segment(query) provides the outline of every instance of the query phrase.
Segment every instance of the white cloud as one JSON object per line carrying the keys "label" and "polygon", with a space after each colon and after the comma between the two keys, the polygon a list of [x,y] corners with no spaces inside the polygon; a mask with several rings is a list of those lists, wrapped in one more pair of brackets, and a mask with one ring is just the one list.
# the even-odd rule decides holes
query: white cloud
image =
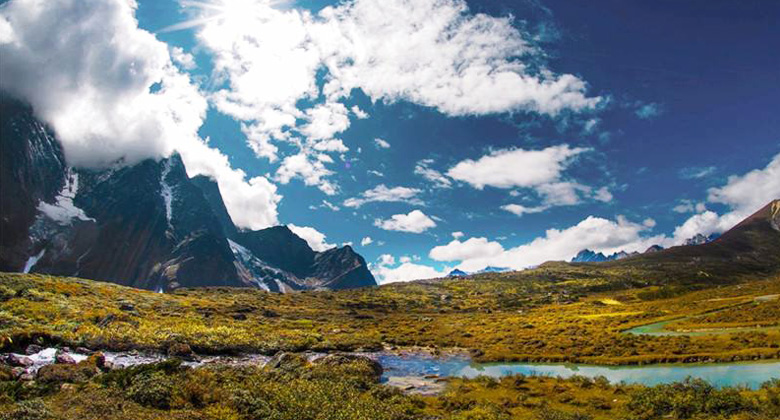
{"label": "white cloud", "polygon": [[379,177],[384,177],[384,174],[381,172],[374,170],[368,170],[368,172],[366,173]]}
{"label": "white cloud", "polygon": [[374,225],[384,230],[404,232],[415,233],[421,233],[436,226],[436,222],[419,210],[414,210],[407,214],[397,214],[386,220],[376,219]]}
{"label": "white cloud", "polygon": [[381,184],[374,188],[363,192],[359,198],[352,198],[345,200],[343,204],[347,207],[358,208],[367,203],[372,202],[404,202],[415,205],[423,205],[422,201],[416,196],[422,191],[418,189],[405,187],[397,187],[389,188],[383,184]]}
{"label": "white cloud", "polygon": [[339,207],[333,204],[326,200],[323,200],[321,206],[325,207],[333,211],[339,211],[340,209]]}
{"label": "white cloud", "polygon": [[[773,200],[780,198],[780,154],[776,154],[765,168],[753,170],[743,175],[733,175],[729,177],[726,185],[708,190],[707,202],[726,204],[731,210],[721,215],[706,209],[702,203],[695,205],[694,210],[698,212],[676,228],[673,237],[676,244],[682,243],[687,239],[699,233],[706,235],[713,233],[721,233],[729,229]],[[675,207],[675,210],[688,210],[687,201]]]}
{"label": "white cloud", "polygon": [[654,103],[641,104],[636,110],[635,113],[640,119],[651,119],[656,117],[660,115],[663,111],[661,105]]}
{"label": "white cloud", "polygon": [[454,239],[458,239],[464,236],[464,233],[459,231],[455,231],[457,232],[452,232],[452,236]]}
{"label": "white cloud", "polygon": [[[668,245],[668,240],[662,236],[645,237],[641,234],[652,228],[645,223],[634,223],[622,217],[612,220],[591,216],[566,229],[550,229],[542,236],[528,243],[517,247],[499,251],[500,244],[488,241],[484,238],[472,238],[466,241],[435,248],[431,249],[431,257],[448,261],[460,260],[459,268],[466,271],[477,271],[488,266],[508,267],[514,269],[522,269],[553,260],[568,260],[585,248],[611,253],[623,250],[628,252],[643,251],[652,244]],[[477,245],[490,246],[491,252],[481,251]],[[464,246],[474,239],[471,246]]]}
{"label": "white cloud", "polygon": [[679,172],[680,177],[684,179],[699,179],[704,178],[712,174],[716,171],[716,167],[712,166],[707,167],[690,167],[681,169]]}
{"label": "white cloud", "polygon": [[338,190],[338,186],[325,178],[334,173],[326,168],[323,162],[315,159],[311,159],[309,154],[302,152],[295,155],[285,157],[281,165],[277,171],[275,179],[282,184],[288,184],[293,178],[301,178],[307,186],[316,186],[323,192],[328,195],[335,195]]}
{"label": "white cloud", "polygon": [[[352,118],[362,119],[370,117],[356,105],[347,110],[343,102],[348,101],[355,90],[361,90],[372,101],[390,103],[401,100],[433,108],[447,115],[487,114],[520,111],[554,116],[563,111],[590,111],[601,101],[600,97],[586,97],[586,82],[571,74],[555,74],[544,65],[544,52],[535,46],[531,36],[517,29],[512,18],[470,13],[465,0],[355,0],[324,8],[316,15],[289,7],[273,9],[273,2],[196,2],[179,0],[190,11],[192,20],[166,29],[171,30],[194,28],[201,48],[212,55],[215,79],[223,86],[209,95],[209,100],[217,110],[240,121],[248,143],[257,156],[276,162],[281,149],[273,143],[281,141],[288,142],[300,148],[296,155],[311,150],[341,152],[348,146],[332,142],[333,136],[348,129]],[[322,188],[319,183],[305,182]]]}
{"label": "white cloud", "polygon": [[30,103],[38,117],[52,126],[62,144],[69,164],[80,167],[101,168],[117,163],[133,164],[145,159],[166,157],[176,150],[180,153],[191,176],[202,174],[213,177],[219,185],[232,218],[240,227],[261,228],[277,223],[277,205],[280,199],[275,186],[262,176],[247,180],[244,171],[232,169],[226,156],[209,146],[198,135],[208,104],[186,74],[179,71],[170,54],[181,64],[185,57],[137,26],[134,2],[119,0],[63,0],[43,3],[33,0],[15,0],[2,5],[0,14],[0,88]]}
{"label": "white cloud", "polygon": [[351,108],[351,110],[356,117],[356,118],[361,119],[365,119],[369,118],[369,114],[362,110],[356,105]]}
{"label": "white cloud", "polygon": [[769,164],[764,168],[751,171],[741,176],[733,175],[729,177],[726,185],[719,188],[711,188],[708,192],[708,201],[715,203],[724,203],[740,214],[746,216],[756,211],[771,201],[780,198],[780,153],[773,157]]}
{"label": "white cloud", "polygon": [[371,237],[365,237],[360,241],[361,246],[367,246],[374,242],[373,241]]}
{"label": "white cloud", "polygon": [[391,147],[391,145],[386,141],[380,138],[376,138],[375,137],[374,142],[377,148],[383,149],[387,149]]}
{"label": "white cloud", "polygon": [[487,258],[496,256],[501,254],[504,250],[501,244],[487,240],[486,238],[481,237],[479,238],[471,238],[461,243],[457,238],[446,245],[434,247],[429,253],[429,257],[437,261],[457,261],[468,260],[478,258]]}
{"label": "white cloud", "polygon": [[613,198],[613,194],[611,193],[607,187],[601,187],[594,192],[593,197],[595,200],[603,202],[611,202]]}
{"label": "white cloud", "polygon": [[525,58],[540,57],[540,53],[514,25],[511,18],[498,18],[483,14],[470,14],[464,0],[421,0],[412,2],[401,0],[356,0],[343,3],[336,7],[327,7],[320,12],[320,22],[311,30],[323,53],[324,61],[333,78],[323,88],[328,96],[346,96],[355,88],[360,88],[373,100],[395,101],[400,99],[435,108],[448,115],[484,114],[517,110],[523,110],[554,115],[565,109],[580,110],[593,108],[600,98],[587,98],[584,94],[586,87],[583,81],[572,75],[556,75],[542,67],[538,72],[524,62]]}
{"label": "white cloud", "polygon": [[289,223],[288,227],[294,234],[305,240],[314,251],[322,252],[334,247],[337,245],[326,243],[326,235],[316,230],[315,228],[303,226],[297,226]]}
{"label": "white cloud", "polygon": [[327,103],[317,105],[312,108],[307,109],[305,113],[308,123],[299,129],[300,133],[307,137],[308,140],[325,140],[330,139],[336,134],[345,131],[349,126],[348,110],[343,104],[335,102],[325,102]]}
{"label": "white cloud", "polygon": [[501,206],[501,209],[507,211],[516,215],[521,216],[525,214],[529,214],[540,213],[548,209],[550,207],[545,206],[529,207],[521,205],[515,204],[509,204]]}
{"label": "white cloud", "polygon": [[378,264],[381,265],[395,265],[395,259],[392,255],[388,254],[382,254],[378,259]]}
{"label": "white cloud", "polygon": [[451,178],[468,183],[478,189],[482,189],[486,186],[501,188],[526,187],[536,187],[554,182],[560,179],[562,173],[573,157],[588,150],[583,148],[572,148],[567,145],[561,145],[539,150],[510,149],[493,151],[477,160],[468,159],[460,162],[450,169],[447,173]]}
{"label": "white cloud", "polygon": [[449,270],[439,271],[432,267],[420,264],[413,263],[411,258],[405,256],[400,258],[400,264],[396,268],[396,259],[391,255],[387,254],[383,254],[378,260],[377,264],[371,264],[370,269],[380,284],[384,284],[417,280],[445,277]]}
{"label": "white cloud", "polygon": [[179,65],[182,69],[187,70],[192,70],[198,67],[192,54],[185,52],[181,47],[177,47],[173,46],[175,47],[170,47],[170,54],[174,62]]}
{"label": "white cloud", "polygon": [[451,180],[437,170],[430,168],[430,166],[434,161],[430,159],[425,159],[417,162],[414,171],[415,174],[423,176],[427,180],[433,183],[433,186],[437,188],[451,188],[452,184]]}

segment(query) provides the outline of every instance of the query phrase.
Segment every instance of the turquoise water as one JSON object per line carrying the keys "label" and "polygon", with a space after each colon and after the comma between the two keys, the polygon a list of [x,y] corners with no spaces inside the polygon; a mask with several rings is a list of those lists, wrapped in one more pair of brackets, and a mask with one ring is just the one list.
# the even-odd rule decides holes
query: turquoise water
{"label": "turquoise water", "polygon": [[603,376],[613,383],[633,383],[652,385],[681,381],[689,377],[704,379],[717,387],[734,386],[746,386],[754,389],[772,378],[780,378],[780,362],[745,362],[721,364],[675,364],[640,366],[601,366],[570,364],[495,363],[485,364],[471,363],[467,357],[450,356],[437,358],[431,356],[408,354],[403,355],[389,354],[380,354],[375,357],[385,368],[384,378],[392,376],[419,376],[432,375],[473,378],[481,375],[493,377],[499,377],[516,374],[568,377],[578,375],[592,378]]}

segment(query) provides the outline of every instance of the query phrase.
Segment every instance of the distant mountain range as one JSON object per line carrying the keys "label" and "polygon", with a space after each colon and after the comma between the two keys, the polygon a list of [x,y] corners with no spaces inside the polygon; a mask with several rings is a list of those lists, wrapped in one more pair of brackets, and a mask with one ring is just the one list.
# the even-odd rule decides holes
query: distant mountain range
{"label": "distant mountain range", "polygon": [[[597,262],[614,261],[633,256],[640,255],[639,252],[628,253],[624,251],[617,252],[610,255],[606,255],[601,252],[597,253],[588,249],[584,249],[571,259],[571,263],[586,262]],[[714,233],[706,236],[700,233],[686,240],[684,246],[699,245],[711,242],[720,237],[720,234]],[[652,253],[664,250],[664,248],[659,245],[652,245],[643,253]]]}
{"label": "distant mountain range", "polygon": [[462,270],[458,269],[453,270],[446,276],[451,277],[463,277],[474,274],[493,273],[499,273],[511,271],[513,270],[509,268],[488,266],[483,269],[475,272],[466,272]]}
{"label": "distant mountain range", "polygon": [[215,286],[235,286],[256,287],[275,292],[314,289],[342,289],[377,285],[364,259],[348,246],[317,252],[284,225],[255,231],[238,229],[231,220],[216,182],[204,176],[189,178],[182,160],[176,155],[160,161],[147,160],[133,166],[98,171],[75,169],[67,166],[62,149],[49,128],[36,119],[29,107],[5,96],[0,96],[0,136],[2,143],[0,175],[0,271],[30,272],[96,279],[150,290],[167,291],[182,287]]}

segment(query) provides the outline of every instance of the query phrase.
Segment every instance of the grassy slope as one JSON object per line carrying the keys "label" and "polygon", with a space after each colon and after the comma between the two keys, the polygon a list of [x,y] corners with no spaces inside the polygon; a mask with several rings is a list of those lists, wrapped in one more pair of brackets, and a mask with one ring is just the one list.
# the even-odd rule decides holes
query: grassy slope
{"label": "grassy slope", "polygon": [[[19,347],[37,338],[87,347],[118,350],[134,348],[164,350],[173,343],[187,343],[200,353],[242,351],[268,353],[279,351],[380,349],[383,345],[470,349],[478,360],[572,361],[605,364],[625,364],[673,361],[780,358],[780,330],[691,337],[651,337],[620,334],[624,329],[658,320],[696,314],[750,301],[756,296],[780,292],[780,277],[731,285],[692,288],[688,286],[654,286],[628,289],[633,283],[615,274],[570,265],[556,271],[549,266],[525,274],[483,276],[476,279],[434,281],[392,285],[378,288],[335,292],[311,292],[281,295],[246,289],[193,289],[162,295],[106,283],[23,274],[0,274],[0,338],[6,348]],[[774,302],[744,306],[729,319],[728,311],[720,314],[717,322],[745,325],[767,322],[777,314]]]}

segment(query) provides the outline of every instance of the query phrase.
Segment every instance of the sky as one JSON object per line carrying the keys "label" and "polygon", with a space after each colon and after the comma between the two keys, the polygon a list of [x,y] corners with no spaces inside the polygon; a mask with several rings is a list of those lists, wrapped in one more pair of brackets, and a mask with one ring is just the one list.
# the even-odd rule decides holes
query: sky
{"label": "sky", "polygon": [[37,115],[53,127],[72,166],[100,168],[180,153],[191,175],[204,174],[216,179],[235,224],[252,230],[285,223],[317,250],[349,244],[365,257],[380,283],[443,276],[456,267],[472,273],[488,266],[522,269],[550,260],[569,260],[580,250],[641,252],[651,245],[674,246],[695,235],[723,232],[780,194],[780,3],[772,0],[737,2],[727,0],[574,2],[562,0],[355,0],[351,1],[187,0],[14,0],[0,1],[0,88],[31,102]]}

